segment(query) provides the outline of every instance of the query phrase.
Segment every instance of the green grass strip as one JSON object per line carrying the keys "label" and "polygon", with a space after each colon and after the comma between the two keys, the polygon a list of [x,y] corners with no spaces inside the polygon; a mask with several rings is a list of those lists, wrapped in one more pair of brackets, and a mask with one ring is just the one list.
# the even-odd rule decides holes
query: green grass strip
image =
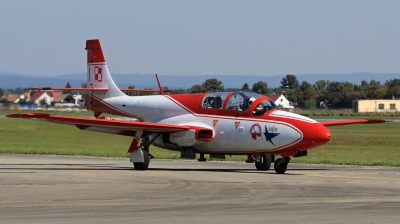
{"label": "green grass strip", "polygon": [[[80,130],[74,126],[49,123],[30,120],[0,118],[0,153],[27,154],[44,154],[67,155],[97,156],[106,157],[129,157],[127,151],[131,142],[130,137],[107,134]],[[294,158],[290,162],[359,165],[400,166],[400,123],[385,123],[383,124],[366,124],[339,126],[330,127],[333,136],[331,141],[326,145],[315,149],[309,150],[308,157]],[[162,149],[152,146],[150,149],[151,154],[156,158],[165,159],[176,159],[180,158],[180,152],[171,151]],[[92,112],[84,112],[80,113],[72,112],[56,112],[61,115],[84,116],[92,117]],[[238,161],[244,161],[246,156],[227,156],[227,160]],[[0,111],[1,116],[16,112],[10,111]],[[330,117],[324,117],[324,119],[335,119]]]}

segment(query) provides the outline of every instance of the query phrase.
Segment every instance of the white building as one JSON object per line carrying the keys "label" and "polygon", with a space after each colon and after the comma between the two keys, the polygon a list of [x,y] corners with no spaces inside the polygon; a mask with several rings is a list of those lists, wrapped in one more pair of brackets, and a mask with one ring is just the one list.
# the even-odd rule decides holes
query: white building
{"label": "white building", "polygon": [[282,94],[276,93],[274,93],[268,96],[271,100],[275,102],[275,104],[279,106],[280,104],[283,108],[287,109],[291,109],[295,107],[293,106],[292,106],[290,101],[288,101],[286,97]]}

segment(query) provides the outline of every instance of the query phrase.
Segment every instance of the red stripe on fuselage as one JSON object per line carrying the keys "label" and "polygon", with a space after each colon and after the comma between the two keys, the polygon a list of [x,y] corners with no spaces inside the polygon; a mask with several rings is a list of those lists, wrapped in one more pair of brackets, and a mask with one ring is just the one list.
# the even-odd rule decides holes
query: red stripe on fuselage
{"label": "red stripe on fuselage", "polygon": [[87,94],[90,96],[92,101],[87,103],[91,103],[91,110],[101,112],[118,115],[122,116],[135,118],[141,121],[145,120],[144,119],[135,115],[129,113],[119,109],[101,99],[93,95],[88,92]]}
{"label": "red stripe on fuselage", "polygon": [[201,93],[203,94],[181,94],[165,95],[165,97],[169,99],[173,102],[187,111],[192,114],[199,113],[200,106],[202,105],[201,102],[203,99],[205,95],[205,93]]}

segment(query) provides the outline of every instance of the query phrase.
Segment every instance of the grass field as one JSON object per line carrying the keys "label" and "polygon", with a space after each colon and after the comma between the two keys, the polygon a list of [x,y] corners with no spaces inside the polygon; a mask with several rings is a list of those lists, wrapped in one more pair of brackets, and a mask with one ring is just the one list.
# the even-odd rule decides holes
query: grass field
{"label": "grass field", "polygon": [[[55,124],[29,120],[0,118],[0,153],[48,154],[71,155],[80,155],[114,157],[128,157],[127,150],[131,142],[131,137],[120,136],[80,130],[74,126]],[[332,140],[326,145],[316,149],[310,150],[308,157],[295,158],[290,162],[316,163],[339,164],[371,165],[394,166],[400,166],[400,123],[385,123],[383,124],[366,124],[330,127],[333,136]],[[158,147],[150,147],[151,154],[157,158],[167,158],[176,159],[180,157],[180,153],[157,148]],[[92,112],[50,112],[62,115],[83,116],[92,117]],[[246,157],[242,156],[228,156],[227,159],[244,161]],[[12,113],[18,113],[11,111],[0,111],[0,116]],[[325,117],[322,119],[334,119],[337,117]],[[366,117],[351,117],[351,119],[364,118]]]}

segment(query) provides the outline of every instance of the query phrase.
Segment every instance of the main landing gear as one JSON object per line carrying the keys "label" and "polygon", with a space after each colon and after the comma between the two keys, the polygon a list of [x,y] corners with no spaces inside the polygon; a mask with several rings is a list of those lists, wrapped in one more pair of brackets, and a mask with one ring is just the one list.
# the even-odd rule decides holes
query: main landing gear
{"label": "main landing gear", "polygon": [[141,154],[140,158],[141,156],[143,158],[141,162],[133,162],[133,164],[136,170],[147,170],[149,166],[150,160],[150,159],[154,158],[149,152],[149,148],[150,144],[161,134],[159,134],[154,138],[150,141],[149,140],[149,132],[144,132],[144,136],[143,140],[142,145],[137,147],[136,151],[137,151]]}
{"label": "main landing gear", "polygon": [[255,162],[255,166],[257,170],[262,170],[266,171],[269,170],[272,162],[272,156],[268,154],[269,155],[261,155],[263,156],[257,155],[253,156],[253,158]]}
{"label": "main landing gear", "polygon": [[290,157],[288,157],[280,158],[275,161],[275,155],[271,155],[269,154],[267,155],[253,155],[253,159],[255,163],[255,166],[257,170],[261,170],[265,171],[269,170],[272,163],[273,161],[274,163],[274,169],[276,173],[281,174],[285,173],[287,169],[287,166],[290,160]]}
{"label": "main landing gear", "polygon": [[145,161],[141,162],[133,162],[134,168],[137,170],[147,170],[149,165],[150,161],[148,150],[149,149],[145,150],[147,149],[142,149],[143,159]]}

